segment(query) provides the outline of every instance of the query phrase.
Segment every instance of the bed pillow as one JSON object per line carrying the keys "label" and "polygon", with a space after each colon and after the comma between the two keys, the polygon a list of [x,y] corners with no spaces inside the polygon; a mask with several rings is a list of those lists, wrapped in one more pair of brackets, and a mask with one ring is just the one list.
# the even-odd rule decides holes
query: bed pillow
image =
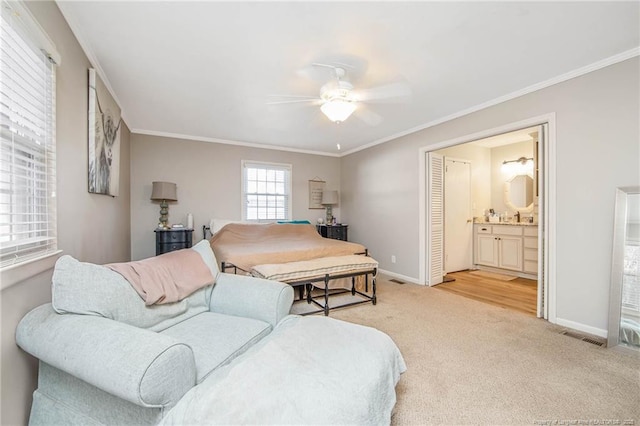
{"label": "bed pillow", "polygon": [[212,235],[216,233],[223,227],[228,224],[235,223],[250,223],[250,222],[238,220],[216,219],[211,219],[209,225],[210,231]]}

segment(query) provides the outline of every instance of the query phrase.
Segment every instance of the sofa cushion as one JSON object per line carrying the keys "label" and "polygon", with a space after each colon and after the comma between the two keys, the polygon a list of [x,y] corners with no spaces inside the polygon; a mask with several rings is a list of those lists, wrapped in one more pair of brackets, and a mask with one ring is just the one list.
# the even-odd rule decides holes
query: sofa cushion
{"label": "sofa cushion", "polygon": [[124,277],[104,266],[81,262],[66,254],[56,261],[52,282],[52,307],[59,314],[69,313],[102,316],[137,327],[160,331],[195,315],[208,310],[212,286],[208,286],[197,291],[179,302],[162,305],[146,306],[144,301]]}
{"label": "sofa cushion", "polygon": [[174,303],[183,299],[198,290],[214,283],[215,279],[209,268],[203,261],[199,253],[194,250],[176,250],[158,256],[136,261],[104,265],[122,275],[143,299],[146,305]]}
{"label": "sofa cushion", "polygon": [[162,334],[168,335],[180,342],[190,346],[194,354],[196,366],[196,380],[199,384],[214,370],[226,364],[244,352],[271,331],[271,327],[268,323],[253,319],[209,312],[205,312],[164,330]]}
{"label": "sofa cushion", "polygon": [[214,282],[217,281],[218,276],[220,273],[217,260],[212,249],[209,240],[202,240],[194,245],[191,249],[199,253],[202,258],[204,262],[210,270],[211,274],[214,278]]}

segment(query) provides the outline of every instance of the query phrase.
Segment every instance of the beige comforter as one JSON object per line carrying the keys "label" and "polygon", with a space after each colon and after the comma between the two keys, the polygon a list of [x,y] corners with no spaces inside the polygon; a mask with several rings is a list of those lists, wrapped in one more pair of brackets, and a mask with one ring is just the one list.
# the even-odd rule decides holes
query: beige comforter
{"label": "beige comforter", "polygon": [[265,264],[283,263],[314,259],[323,257],[349,255],[365,253],[365,247],[360,244],[324,238],[320,236],[313,225],[295,224],[229,224],[221,228],[211,239],[211,246],[218,261],[232,264],[245,272],[249,272],[253,266]]}

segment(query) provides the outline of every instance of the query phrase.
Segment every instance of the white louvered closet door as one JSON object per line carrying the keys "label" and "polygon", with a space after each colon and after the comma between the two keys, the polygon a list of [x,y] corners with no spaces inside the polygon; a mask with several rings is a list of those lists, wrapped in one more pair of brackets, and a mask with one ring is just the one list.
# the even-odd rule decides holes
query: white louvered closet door
{"label": "white louvered closet door", "polygon": [[427,165],[427,181],[426,185],[427,191],[427,218],[431,218],[427,222],[427,273],[428,277],[427,284],[433,286],[443,282],[444,268],[444,199],[443,195],[444,181],[444,157],[439,154],[428,152],[426,161]]}

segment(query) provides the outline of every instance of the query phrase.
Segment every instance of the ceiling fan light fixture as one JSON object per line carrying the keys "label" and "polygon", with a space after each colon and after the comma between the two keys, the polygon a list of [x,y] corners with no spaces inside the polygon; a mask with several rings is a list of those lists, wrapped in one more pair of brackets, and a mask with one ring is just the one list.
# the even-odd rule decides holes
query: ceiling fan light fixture
{"label": "ceiling fan light fixture", "polygon": [[338,123],[345,121],[356,109],[356,104],[353,102],[341,99],[332,99],[322,104],[320,108],[323,113],[333,122]]}

